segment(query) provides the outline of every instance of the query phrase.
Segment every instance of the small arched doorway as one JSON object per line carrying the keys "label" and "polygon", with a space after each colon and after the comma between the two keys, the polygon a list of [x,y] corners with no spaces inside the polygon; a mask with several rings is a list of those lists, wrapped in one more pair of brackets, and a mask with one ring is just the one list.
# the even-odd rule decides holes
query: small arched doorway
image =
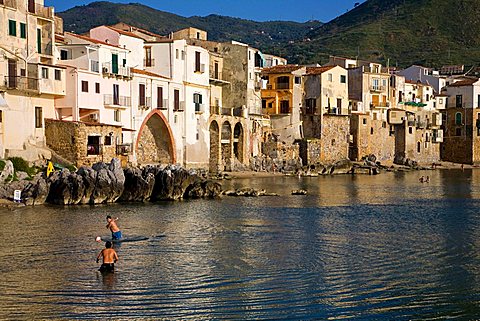
{"label": "small arched doorway", "polygon": [[233,143],[234,155],[239,162],[243,164],[244,156],[244,134],[243,127],[241,123],[237,123],[235,126],[234,131],[234,138]]}
{"label": "small arched doorway", "polygon": [[227,121],[223,123],[221,133],[221,158],[224,166],[224,170],[227,171],[231,171],[232,169],[232,131],[231,124]]}
{"label": "small arched doorway", "polygon": [[221,151],[220,146],[220,132],[218,123],[216,121],[212,121],[209,128],[210,136],[210,151],[209,168],[210,172],[215,173],[219,172],[220,162],[220,155]]}
{"label": "small arched doorway", "polygon": [[174,141],[171,129],[164,115],[159,111],[154,110],[146,117],[139,131],[136,147],[137,161],[140,164],[155,164],[159,163],[164,164],[170,164],[176,162]]}

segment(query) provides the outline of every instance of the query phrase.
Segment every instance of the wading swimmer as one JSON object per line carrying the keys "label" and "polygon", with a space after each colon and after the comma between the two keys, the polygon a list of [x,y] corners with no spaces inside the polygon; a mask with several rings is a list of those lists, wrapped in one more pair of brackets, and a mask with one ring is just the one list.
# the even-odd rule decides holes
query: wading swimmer
{"label": "wading swimmer", "polygon": [[118,256],[116,252],[112,247],[112,243],[108,240],[105,244],[105,249],[104,249],[99,253],[97,257],[96,262],[99,263],[99,259],[102,258],[103,262],[99,270],[101,272],[114,272],[114,265],[118,260]]}
{"label": "wading swimmer", "polygon": [[118,218],[114,219],[109,215],[105,218],[107,219],[107,223],[106,227],[109,228],[112,234],[112,241],[114,240],[118,240],[122,238],[122,234],[120,230],[117,225],[116,220],[117,222]]}

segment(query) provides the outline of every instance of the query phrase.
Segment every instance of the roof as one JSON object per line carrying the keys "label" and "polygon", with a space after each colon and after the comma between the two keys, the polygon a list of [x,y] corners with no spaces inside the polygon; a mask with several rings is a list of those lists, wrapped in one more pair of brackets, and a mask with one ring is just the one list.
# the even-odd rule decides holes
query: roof
{"label": "roof", "polygon": [[447,86],[450,87],[455,87],[470,86],[477,82],[479,80],[477,79],[467,79],[469,80],[464,80],[453,83]]}
{"label": "roof", "polygon": [[110,27],[120,30],[122,30],[122,29],[115,27],[117,26],[120,24],[121,24],[131,29],[129,30],[134,30],[148,35],[153,37],[162,38],[168,38],[165,36],[163,36],[152,32],[148,30],[137,27],[123,22],[119,22],[121,23],[111,26]]}
{"label": "roof", "polygon": [[292,72],[300,69],[304,67],[303,66],[295,65],[279,65],[275,66],[262,69],[262,73],[271,74],[291,73]]}
{"label": "roof", "polygon": [[127,36],[136,38],[144,40],[143,39],[142,37],[135,34],[131,32],[126,31],[110,26],[104,26],[110,29],[119,33],[119,34]]}
{"label": "roof", "polygon": [[166,79],[170,79],[170,78],[154,73],[144,70],[143,70],[132,68],[131,71],[133,73],[144,75],[148,76],[161,78]]}
{"label": "roof", "polygon": [[330,70],[338,66],[325,66],[321,67],[307,67],[307,75],[318,75]]}
{"label": "roof", "polygon": [[74,33],[65,32],[67,33],[64,33],[72,36],[92,43],[97,44],[105,45],[126,50],[125,48],[122,48],[118,46],[102,41],[92,38],[83,35],[79,35]]}

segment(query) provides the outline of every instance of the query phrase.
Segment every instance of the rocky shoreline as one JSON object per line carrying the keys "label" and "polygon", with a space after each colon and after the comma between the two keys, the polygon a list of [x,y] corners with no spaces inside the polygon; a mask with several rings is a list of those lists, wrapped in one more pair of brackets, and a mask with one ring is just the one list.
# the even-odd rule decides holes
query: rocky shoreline
{"label": "rocky shoreline", "polygon": [[42,172],[37,174],[30,180],[20,180],[0,185],[0,194],[1,204],[9,204],[13,201],[15,189],[21,191],[21,199],[16,201],[23,205],[36,205],[49,204],[64,205],[99,204],[124,202],[166,201],[170,200],[208,198],[214,198],[220,195],[223,187],[218,182],[207,179],[194,170],[187,170],[178,166],[170,165],[165,167],[159,166],[147,166],[143,168],[122,168],[119,159],[114,159],[109,163],[97,163],[90,167],[82,167],[73,172],[66,168],[55,172],[48,177]]}

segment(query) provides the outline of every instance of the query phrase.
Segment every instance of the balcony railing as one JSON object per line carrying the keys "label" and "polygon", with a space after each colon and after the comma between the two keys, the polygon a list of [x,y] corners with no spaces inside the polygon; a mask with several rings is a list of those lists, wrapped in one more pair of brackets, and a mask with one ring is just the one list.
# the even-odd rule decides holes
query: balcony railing
{"label": "balcony railing", "polygon": [[184,101],[180,101],[177,106],[174,103],[174,111],[179,112],[183,112],[185,109],[185,103]]}
{"label": "balcony railing", "polygon": [[151,108],[152,104],[151,105],[152,101],[151,97],[145,97],[143,101],[142,100],[141,98],[139,101],[139,108],[142,109],[147,109]]}
{"label": "balcony railing", "polygon": [[278,83],[277,82],[276,87],[277,90],[290,89],[289,83]]}
{"label": "balcony railing", "polygon": [[377,86],[373,85],[371,86],[370,87],[370,91],[375,92],[384,92],[386,91],[386,87],[384,86]]}
{"label": "balcony railing", "polygon": [[104,105],[109,106],[117,106],[130,107],[131,105],[131,97],[121,96],[108,95],[104,95]]}
{"label": "balcony railing", "polygon": [[368,73],[379,73],[388,74],[388,69],[384,67],[376,67],[378,68],[367,66],[362,66],[362,71]]}
{"label": "balcony railing", "polygon": [[195,112],[197,113],[201,113],[205,112],[205,106],[204,104],[196,103],[195,104]]}
{"label": "balcony railing", "polygon": [[0,5],[2,5],[6,7],[12,8],[16,8],[17,4],[16,5],[16,0],[0,0]]}
{"label": "balcony railing", "polygon": [[213,114],[219,115],[230,116],[242,117],[243,115],[243,111],[242,107],[228,107],[214,106],[210,106],[210,113]]}
{"label": "balcony railing", "polygon": [[133,145],[131,144],[120,144],[116,145],[116,154],[119,155],[125,155],[123,156],[131,155],[133,151]]}
{"label": "balcony railing", "polygon": [[111,63],[103,63],[102,66],[102,72],[103,74],[121,76],[126,77],[130,77],[130,67],[122,67],[118,65],[114,65]]}
{"label": "balcony railing", "polygon": [[90,70],[93,72],[99,72],[100,70],[99,61],[91,60],[90,61]]}
{"label": "balcony railing", "polygon": [[39,50],[39,54],[52,56],[53,54],[53,47],[52,42],[51,42],[44,44],[42,43],[40,47],[38,48]]}
{"label": "balcony railing", "polygon": [[157,109],[160,109],[164,110],[168,109],[168,99],[163,99],[159,104],[157,101]]}
{"label": "balcony railing", "polygon": [[222,80],[223,78],[222,72],[221,71],[215,72],[211,67],[210,72],[210,78],[213,79]]}
{"label": "balcony railing", "polygon": [[144,66],[147,67],[154,67],[155,65],[155,59],[144,59]]}
{"label": "balcony railing", "polygon": [[39,91],[39,80],[35,78],[31,78],[22,76],[5,76],[3,85],[5,89],[13,90],[13,89],[25,91]]}

